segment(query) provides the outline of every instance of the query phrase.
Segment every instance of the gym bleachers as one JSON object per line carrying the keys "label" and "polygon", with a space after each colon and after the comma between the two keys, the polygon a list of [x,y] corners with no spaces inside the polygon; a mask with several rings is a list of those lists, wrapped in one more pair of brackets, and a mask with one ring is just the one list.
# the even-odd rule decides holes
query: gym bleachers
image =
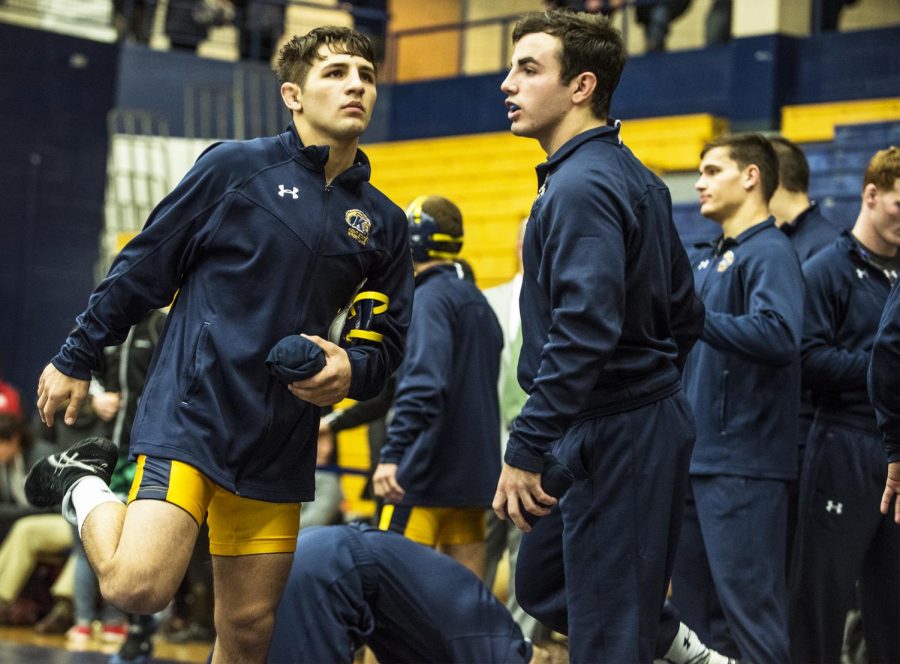
{"label": "gym bleachers", "polygon": [[[487,287],[509,279],[515,272],[514,240],[520,222],[529,212],[536,190],[535,166],[546,159],[536,141],[514,137],[506,131],[481,134],[394,142],[362,146],[373,162],[372,182],[400,205],[405,205],[415,197],[424,194],[438,194],[448,197],[459,205],[466,221],[466,235],[463,256],[472,263],[480,286]],[[690,115],[628,120],[622,124],[623,140],[648,166],[661,173],[695,168],[697,155],[704,144],[727,129],[727,122],[709,114]]]}

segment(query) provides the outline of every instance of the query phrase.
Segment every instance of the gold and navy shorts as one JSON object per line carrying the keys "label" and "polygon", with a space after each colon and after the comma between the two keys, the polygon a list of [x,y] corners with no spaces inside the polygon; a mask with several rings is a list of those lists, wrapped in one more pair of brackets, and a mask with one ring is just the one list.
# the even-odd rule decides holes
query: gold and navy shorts
{"label": "gold and navy shorts", "polygon": [[486,538],[486,508],[452,508],[399,505],[385,504],[382,510],[378,529],[399,533],[416,542],[434,548],[441,545],[459,545],[483,542]]}
{"label": "gold and navy shorts", "polygon": [[208,524],[211,555],[234,556],[269,553],[294,553],[300,522],[300,503],[274,503],[238,496],[222,488],[192,466],[183,462],[140,455],[137,462],[137,468],[127,502],[145,499],[160,500],[173,504],[187,511],[200,526],[206,517]]}

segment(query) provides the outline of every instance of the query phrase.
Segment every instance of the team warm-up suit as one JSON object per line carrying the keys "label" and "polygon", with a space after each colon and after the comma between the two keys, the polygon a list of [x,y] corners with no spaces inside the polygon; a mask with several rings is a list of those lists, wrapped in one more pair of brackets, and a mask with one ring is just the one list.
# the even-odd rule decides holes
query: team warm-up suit
{"label": "team warm-up suit", "polygon": [[402,533],[405,529],[404,517],[413,506],[436,507],[489,507],[493,498],[500,466],[497,381],[502,340],[502,333],[495,315],[483,295],[474,284],[460,278],[454,264],[432,266],[416,275],[415,298],[407,343],[407,352],[398,374],[394,415],[381,454],[381,463],[398,463],[397,482],[406,490],[402,502],[392,510],[391,529]]}
{"label": "team warm-up suit", "polygon": [[350,664],[356,649],[367,643],[382,664],[436,662],[447,664],[509,664],[530,662],[532,648],[506,609],[474,575],[452,559],[394,533],[353,525],[316,527],[303,530],[298,537],[297,552],[276,615],[276,622],[269,658],[270,663]]}
{"label": "team warm-up suit", "polygon": [[177,187],[153,211],[143,231],[120,252],[107,277],[93,294],[75,329],[51,363],[66,375],[85,380],[99,363],[104,346],[122,343],[132,325],[152,309],[167,306],[178,292],[156,351],[131,435],[131,454],[178,460],[191,465],[229,492],[253,499],[285,503],[312,500],[319,408],[296,398],[266,370],[265,359],[272,346],[285,336],[302,333],[325,336],[336,313],[366,278],[365,289],[386,294],[391,299],[386,313],[375,317],[374,330],[384,335],[381,343],[363,342],[348,349],[352,375],[349,397],[361,400],[376,395],[401,360],[412,295],[407,224],[404,213],[368,182],[370,166],[363,152],[357,152],[356,163],[326,186],[324,176],[328,147],[302,145],[293,127],[276,136],[243,142],[221,142],[206,151]]}
{"label": "team warm-up suit", "polygon": [[[579,133],[537,168],[539,191],[532,208],[524,240],[524,274],[520,304],[523,336],[518,379],[529,397],[510,434],[504,460],[512,466],[536,473],[542,470],[544,452],[551,450],[573,472],[576,481],[559,504],[566,532],[562,538],[571,662],[650,662],[653,657],[658,626],[678,536],[694,429],[693,418],[681,388],[680,364],[702,330],[703,308],[694,293],[690,265],[672,221],[670,195],[664,184],[621,143],[617,123]],[[524,535],[520,556],[530,544],[530,535]],[[519,577],[518,589],[531,579]]]}
{"label": "team warm-up suit", "polygon": [[872,262],[868,251],[847,231],[803,266],[806,283],[802,361],[804,383],[811,387],[816,413],[807,444],[801,483],[800,514],[795,555],[791,568],[790,607],[792,653],[795,662],[840,662],[843,631],[847,610],[856,605],[855,585],[860,580],[864,630],[870,662],[894,662],[900,654],[900,528],[893,523],[893,514],[882,515],[878,509],[885,479],[885,453],[865,387],[871,347],[891,284],[884,271]]}
{"label": "team warm-up suit", "polygon": [[841,229],[822,213],[820,208],[816,202],[811,202],[810,206],[796,217],[793,221],[783,224],[780,228],[789,238],[799,258],[801,265],[807,260],[831,243],[840,234]]}
{"label": "team warm-up suit", "polygon": [[673,578],[673,600],[687,623],[707,645],[729,656],[743,658],[758,664],[787,662],[789,658],[785,556],[787,495],[786,482],[796,478],[797,424],[800,390],[800,345],[803,303],[802,273],[794,248],[769,218],[733,238],[721,238],[694,257],[696,286],[707,312],[702,340],[689,355],[685,371],[685,390],[696,415],[698,434],[690,466],[691,486]]}
{"label": "team warm-up suit", "polygon": [[875,410],[879,429],[883,435],[888,463],[900,462],[900,279],[894,285],[886,302],[872,350],[868,376],[868,392]]}

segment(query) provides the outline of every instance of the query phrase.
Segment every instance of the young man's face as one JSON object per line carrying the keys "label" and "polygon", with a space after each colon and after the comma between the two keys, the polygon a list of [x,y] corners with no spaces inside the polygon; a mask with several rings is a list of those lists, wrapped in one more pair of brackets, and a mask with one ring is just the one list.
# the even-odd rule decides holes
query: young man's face
{"label": "young man's face", "polygon": [[723,146],[709,149],[702,158],[699,170],[700,176],[695,185],[700,195],[700,211],[703,216],[720,223],[730,218],[749,196],[749,190],[745,187],[746,181],[745,173],[730,156],[728,147]]}
{"label": "young man's face", "polygon": [[560,57],[562,45],[559,38],[545,33],[531,33],[523,36],[516,44],[509,73],[500,88],[507,96],[506,103],[512,134],[537,139],[546,149],[554,133],[572,106],[570,89],[560,80],[561,68]]}
{"label": "young man's face", "polygon": [[871,184],[866,186],[874,189],[870,196],[873,223],[876,231],[883,241],[895,247],[900,248],[900,178],[894,180],[894,187],[889,190],[881,190]]}
{"label": "young man's face", "polygon": [[300,88],[300,98],[302,103],[301,120],[318,138],[327,138],[343,141],[358,138],[368,126],[377,96],[374,64],[360,56],[332,52],[328,46],[322,45],[317,52],[324,58],[315,60]]}

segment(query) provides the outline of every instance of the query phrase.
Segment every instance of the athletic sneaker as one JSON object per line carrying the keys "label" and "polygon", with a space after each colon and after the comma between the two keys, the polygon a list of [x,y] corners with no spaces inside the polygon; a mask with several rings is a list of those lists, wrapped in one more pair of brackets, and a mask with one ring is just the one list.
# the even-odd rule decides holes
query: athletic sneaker
{"label": "athletic sneaker", "polygon": [[122,644],[125,642],[129,632],[129,626],[125,623],[104,623],[100,632],[100,641],[107,644]]}
{"label": "athletic sneaker", "polygon": [[133,621],[129,628],[127,638],[119,652],[109,658],[108,664],[149,664],[153,650],[152,637],[158,626],[158,622],[154,616],[133,616]]}
{"label": "athletic sneaker", "polygon": [[31,504],[37,507],[47,507],[61,504],[65,495],[74,483],[83,477],[92,475],[99,477],[108,484],[118,457],[118,449],[110,440],[99,437],[90,437],[79,442],[64,451],[53,454],[36,462],[27,476],[25,486],[26,497]]}
{"label": "athletic sneaker", "polygon": [[712,649],[702,642],[698,636],[683,623],[681,623],[677,634],[668,651],[662,659],[655,659],[653,664],[738,664],[737,660],[726,656]]}
{"label": "athletic sneaker", "polygon": [[69,629],[65,635],[70,644],[75,645],[85,645],[93,639],[93,631],[90,624],[76,624]]}

